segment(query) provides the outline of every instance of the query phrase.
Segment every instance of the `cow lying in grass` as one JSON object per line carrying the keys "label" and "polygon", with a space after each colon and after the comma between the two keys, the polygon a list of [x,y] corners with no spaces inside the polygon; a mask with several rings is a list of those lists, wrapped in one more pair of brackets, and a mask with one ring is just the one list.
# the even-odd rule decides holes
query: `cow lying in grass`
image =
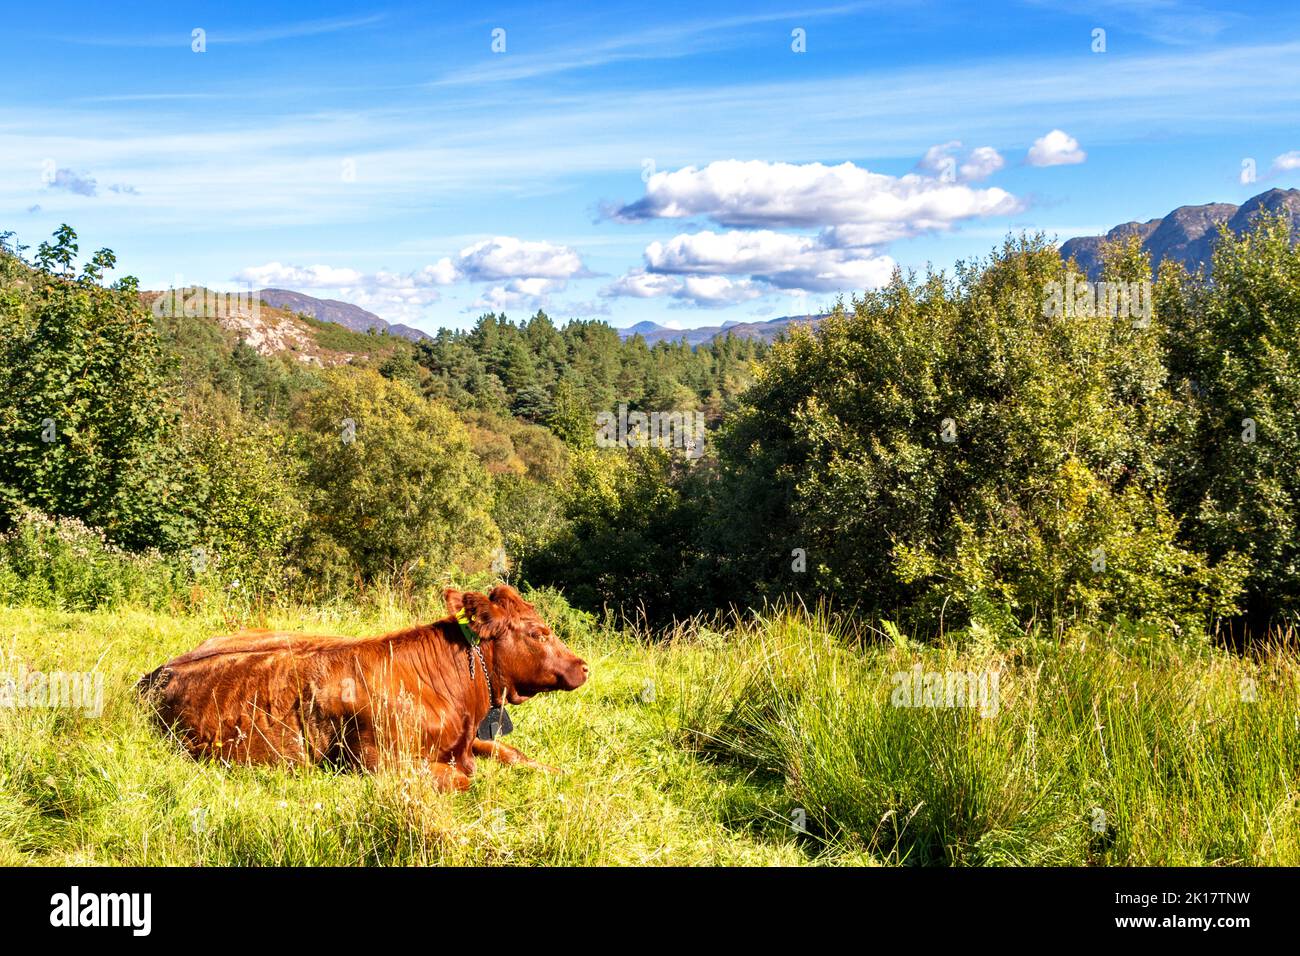
{"label": "cow lying in grass", "polygon": [[154,704],[160,723],[174,733],[192,755],[242,763],[330,764],[375,770],[393,757],[423,760],[443,790],[468,789],[477,755],[549,770],[502,742],[476,739],[476,732],[491,707],[522,702],[543,691],[576,689],[585,682],[589,668],[552,631],[510,585],[500,585],[487,594],[446,589],[447,619],[371,638],[326,637],[256,631],[214,638],[147,674],[139,683],[140,692]]}

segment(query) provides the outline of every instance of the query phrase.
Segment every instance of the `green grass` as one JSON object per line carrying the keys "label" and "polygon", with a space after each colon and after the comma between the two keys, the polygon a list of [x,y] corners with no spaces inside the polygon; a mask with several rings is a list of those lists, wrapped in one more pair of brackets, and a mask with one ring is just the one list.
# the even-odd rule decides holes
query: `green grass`
{"label": "green grass", "polygon": [[[689,625],[660,645],[548,615],[592,665],[592,680],[577,693],[546,695],[516,709],[511,743],[566,772],[552,777],[482,761],[469,794],[439,795],[416,770],[370,775],[196,764],[153,731],[131,688],[142,673],[225,627],[215,615],[178,617],[132,609],[87,613],[0,607],[0,674],[27,669],[104,672],[106,706],[98,719],[70,711],[0,708],[0,864],[251,865],[600,864],[756,865],[847,864],[1300,864],[1300,660],[1290,651],[1245,660],[1204,646],[1173,644],[1131,628],[1002,646],[970,639],[924,648],[902,637],[859,646],[812,614],[773,615],[721,629]],[[918,663],[927,671],[999,669],[999,712],[891,706],[892,675]],[[302,609],[271,615],[271,626],[347,634],[371,633],[408,624],[410,616],[394,606],[370,610]]]}

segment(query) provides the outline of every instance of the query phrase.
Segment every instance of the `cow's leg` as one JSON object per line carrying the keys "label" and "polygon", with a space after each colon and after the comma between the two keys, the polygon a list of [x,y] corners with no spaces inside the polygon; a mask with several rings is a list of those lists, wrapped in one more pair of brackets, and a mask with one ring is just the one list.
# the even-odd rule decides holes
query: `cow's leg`
{"label": "cow's leg", "polygon": [[469,777],[458,768],[447,763],[430,760],[428,766],[437,788],[444,792],[464,791],[469,789],[471,785]]}
{"label": "cow's leg", "polygon": [[499,741],[488,741],[475,739],[473,743],[473,753],[478,756],[490,757],[510,766],[520,765],[548,773],[557,774],[561,772],[556,768],[541,763],[529,757],[517,749]]}

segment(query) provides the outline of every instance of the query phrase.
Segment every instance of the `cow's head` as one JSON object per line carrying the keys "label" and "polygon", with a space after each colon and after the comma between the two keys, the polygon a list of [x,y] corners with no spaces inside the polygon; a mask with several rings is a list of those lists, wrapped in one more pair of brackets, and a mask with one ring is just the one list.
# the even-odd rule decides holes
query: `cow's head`
{"label": "cow's head", "polygon": [[504,699],[513,705],[522,703],[537,693],[554,690],[573,690],[586,682],[588,665],[568,648],[512,586],[501,584],[486,594],[446,589],[444,595],[448,612],[453,616],[463,608],[473,630],[485,643],[491,642],[493,674],[505,684]]}

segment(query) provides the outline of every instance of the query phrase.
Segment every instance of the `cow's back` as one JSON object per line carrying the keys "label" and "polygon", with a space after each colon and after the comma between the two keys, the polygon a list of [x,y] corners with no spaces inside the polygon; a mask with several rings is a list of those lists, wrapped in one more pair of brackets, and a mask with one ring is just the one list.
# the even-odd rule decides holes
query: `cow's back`
{"label": "cow's back", "polygon": [[159,668],[142,682],[162,724],[172,730],[192,754],[245,763],[316,763],[332,758],[344,762],[367,761],[372,742],[358,721],[368,702],[365,660],[377,656],[372,641],[254,631],[213,638]]}

